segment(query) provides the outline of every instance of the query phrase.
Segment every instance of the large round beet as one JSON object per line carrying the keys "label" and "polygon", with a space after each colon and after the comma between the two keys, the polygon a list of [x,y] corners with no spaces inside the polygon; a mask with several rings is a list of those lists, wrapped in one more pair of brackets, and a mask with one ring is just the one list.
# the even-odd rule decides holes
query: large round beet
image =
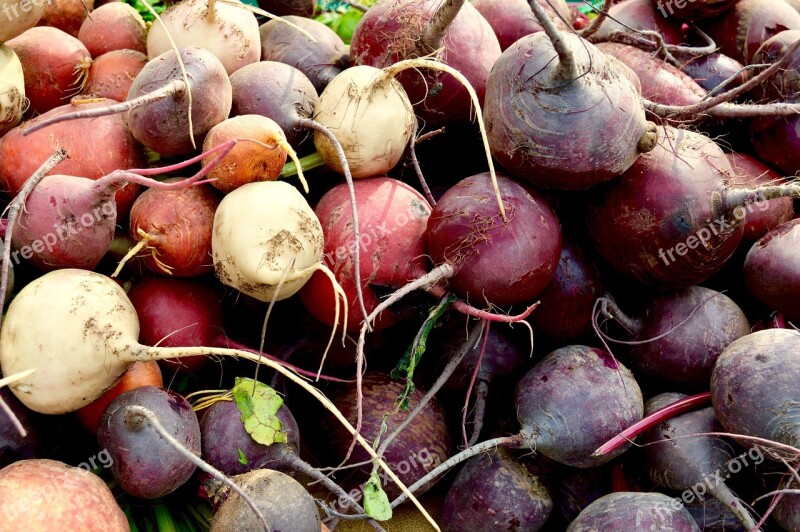
{"label": "large round beet", "polygon": [[550,282],[557,265],[561,248],[561,228],[558,218],[543,197],[502,175],[497,176],[500,193],[507,213],[507,221],[503,222],[488,173],[482,173],[464,179],[449,189],[440,199],[434,208],[429,219],[425,239],[427,249],[434,263],[451,263],[457,272],[448,282],[459,296],[478,306],[489,304],[504,306],[527,302],[543,291]]}
{"label": "large round beet", "polygon": [[501,448],[495,453],[486,453],[471,458],[460,471],[451,486],[444,501],[442,522],[444,532],[492,532],[500,530],[520,530],[535,532],[542,527],[552,511],[553,502],[547,489],[538,478],[534,475],[507,450]]}
{"label": "large round beet", "polygon": [[[410,486],[450,456],[453,448],[445,411],[435,397],[409,424],[388,447],[383,458],[406,486]],[[424,395],[424,390],[416,388],[409,398],[409,411],[398,409],[395,401],[402,395],[405,384],[403,380],[392,380],[388,375],[379,373],[366,373],[363,380],[363,422],[361,432],[365,439],[372,442],[379,433],[385,414],[391,414],[385,419],[388,429],[384,436],[391,434],[416,406]],[[331,450],[337,465],[345,455],[352,441],[352,435],[344,429],[338,421],[327,417],[327,438],[324,442],[325,450]],[[357,413],[355,387],[349,386],[332,393],[330,398],[349,421],[355,425]],[[370,456],[357,444],[348,463],[359,463],[370,460]],[[369,465],[356,470],[353,480],[360,484],[365,481],[373,466]],[[399,488],[387,479],[382,486],[391,500],[400,494]],[[420,495],[433,485],[429,484],[414,494]]]}
{"label": "large round beet", "polygon": [[794,219],[772,230],[754,244],[746,256],[744,267],[745,284],[750,292],[767,306],[784,314],[788,320],[800,325],[800,258],[797,253],[800,248],[800,219]]}
{"label": "large round beet", "polygon": [[627,71],[615,61],[609,59],[593,45],[569,33],[561,33],[564,43],[571,51],[573,69],[565,69],[546,33],[539,32],[520,39],[503,53],[494,65],[487,84],[484,114],[492,154],[506,169],[538,186],[566,190],[585,189],[618,176],[632,165],[641,154],[652,149],[655,143],[655,126],[646,120],[639,92]]}
{"label": "large round beet", "polygon": [[800,379],[800,335],[797,331],[784,329],[767,329],[750,334],[734,342],[721,354],[713,371],[711,382],[712,403],[719,420],[728,432],[764,438],[796,447],[800,446],[800,391],[797,384]]}
{"label": "large round beet", "polygon": [[700,528],[681,502],[661,493],[627,492],[615,492],[600,498],[584,509],[568,527],[566,532],[629,531],[652,530],[678,532],[700,532]]}
{"label": "large round beet", "polygon": [[743,224],[738,222],[744,219],[746,211],[743,207],[730,210],[721,207],[722,199],[716,204],[714,197],[725,198],[726,184],[732,172],[730,164],[719,146],[709,138],[694,132],[666,127],[656,148],[642,157],[618,179],[601,187],[587,201],[586,226],[591,241],[598,254],[618,271],[644,284],[661,289],[680,289],[698,284],[715,274],[733,254],[742,238]]}

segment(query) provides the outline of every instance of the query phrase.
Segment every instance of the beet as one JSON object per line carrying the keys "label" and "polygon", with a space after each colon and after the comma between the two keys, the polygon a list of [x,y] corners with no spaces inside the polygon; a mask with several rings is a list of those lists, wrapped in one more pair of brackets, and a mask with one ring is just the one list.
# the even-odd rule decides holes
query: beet
{"label": "beet", "polygon": [[[508,171],[538,186],[566,190],[585,189],[618,176],[631,166],[641,154],[653,149],[656,139],[655,126],[646,120],[639,93],[626,68],[610,60],[593,45],[569,33],[554,33],[562,52],[558,54],[547,34],[541,32],[521,38],[504,52],[494,65],[487,86],[484,114],[492,154]],[[570,143],[569,151],[563,148],[566,137]],[[601,130],[595,126],[599,123],[605,124]]]}
{"label": "beet", "polygon": [[752,246],[746,257],[744,265],[744,279],[748,291],[771,309],[783,313],[789,321],[800,324],[800,305],[798,305],[800,293],[800,260],[798,260],[797,251],[800,244],[800,219],[794,219],[787,222],[769,232]]}
{"label": "beet", "polygon": [[624,0],[611,6],[605,19],[592,37],[593,41],[600,41],[607,40],[614,32],[624,32],[629,33],[633,30],[655,31],[662,36],[666,44],[678,45],[684,42],[684,33],[680,22],[667,18],[663,11],[663,5],[652,0]]}
{"label": "beet", "polygon": [[539,479],[531,473],[507,449],[499,449],[495,452],[476,456],[467,461],[454,480],[444,501],[442,512],[443,532],[490,532],[500,530],[522,530],[534,532],[542,527],[552,511],[553,502],[547,489]]}
{"label": "beet", "polygon": [[[419,479],[452,454],[452,441],[449,433],[445,412],[435,397],[422,412],[416,417],[409,424],[388,447],[384,455],[386,463],[397,464],[395,471],[402,482],[409,486]],[[404,388],[404,382],[391,380],[388,375],[368,372],[363,377],[363,392],[364,396],[362,434],[371,443],[378,434],[385,413],[391,414],[386,420],[389,434],[404,420],[408,412],[397,408],[395,401],[401,394]],[[325,418],[329,436],[323,444],[333,453],[336,464],[340,463],[351,443],[353,437],[335,420]],[[350,386],[330,393],[331,400],[352,423],[356,417],[356,400],[354,387]],[[369,465],[355,470],[349,481],[362,483],[373,468]],[[348,463],[359,463],[369,459],[369,455],[357,445]],[[408,409],[412,410],[426,392],[417,387],[410,397]],[[391,499],[399,495],[400,491],[394,483],[388,482],[382,486]],[[424,493],[432,484],[420,490],[417,494]]]}
{"label": "beet", "polygon": [[742,84],[748,80],[749,76],[747,72],[741,72],[743,65],[737,61],[723,54],[717,52],[693,58],[692,58],[681,65],[680,70],[691,77],[702,88],[707,91],[710,91],[739,72],[739,76],[730,84],[725,86],[725,90],[730,89]]}
{"label": "beet", "polygon": [[662,0],[662,2],[657,2],[657,6],[662,16],[667,17],[671,17],[680,21],[695,21],[710,18],[724,13],[730,10],[733,5],[740,0],[695,0],[682,2],[678,0]]}
{"label": "beet", "polygon": [[313,17],[317,5],[314,0],[259,0],[258,4],[260,8],[273,14],[282,17],[286,16]]}
{"label": "beet", "polygon": [[712,402],[718,419],[728,432],[759,437],[796,447],[800,446],[800,409],[800,392],[797,386],[800,363],[800,335],[797,331],[784,329],[769,329],[750,334],[734,342],[722,352],[713,371],[711,382]]}
{"label": "beet", "polygon": [[262,49],[261,60],[281,62],[296,68],[308,77],[318,93],[321,93],[330,81],[350,64],[347,47],[339,36],[329,28],[316,20],[293,16],[286,16],[285,19],[310,33],[318,42],[313,43],[304,35],[289,26],[278,21],[270,21],[260,26],[260,32]]}
{"label": "beet", "polygon": [[617,492],[602,497],[591,504],[569,525],[566,532],[577,532],[639,530],[668,530],[674,532],[700,532],[699,528],[689,512],[685,509],[681,503],[661,493]]}
{"label": "beet", "polygon": [[78,37],[80,29],[83,23],[93,11],[96,0],[48,0],[46,9],[39,20],[37,26],[57,28],[73,37]]}
{"label": "beet", "polygon": [[800,157],[798,149],[800,145],[800,118],[795,116],[785,117],[758,117],[750,122],[750,139],[757,156],[761,160],[784,172],[788,175],[793,175],[800,170]]}
{"label": "beet", "polygon": [[[755,96],[766,101],[785,101],[794,102],[800,100],[800,75],[798,75],[798,66],[800,66],[800,53],[795,51],[784,67],[771,77],[767,83],[763,83],[753,90]],[[753,58],[753,63],[760,64],[774,63],[781,59],[800,36],[800,30],[793,29],[783,31],[771,37],[758,48]]]}
{"label": "beet", "polygon": [[[731,444],[717,437],[692,437],[692,435],[713,432],[721,432],[721,428],[716,419],[713,408],[709,407],[680,415],[663,422],[642,435],[651,480],[661,487],[674,490],[693,492],[700,500],[708,493],[725,504],[749,530],[756,529],[756,523],[743,504],[723,481],[731,474],[729,463],[740,460]],[[682,394],[666,393],[652,398],[646,405],[646,413],[650,413],[684,397]]]}
{"label": "beet", "polygon": [[720,52],[744,64],[749,64],[754,55],[760,46],[771,37],[785,30],[800,30],[800,13],[782,1],[764,0],[739,0],[734,3],[733,7],[716,19],[708,21],[706,31],[720,48]]}
{"label": "beet", "polygon": [[[350,58],[354,64],[384,68],[404,59],[420,57],[442,48],[436,59],[461,72],[475,90],[482,106],[490,70],[501,53],[500,46],[492,28],[470,2],[454,0],[443,2],[432,0],[388,0],[374,5],[364,15],[357,26],[350,45]],[[397,76],[415,107],[415,113],[429,125],[442,125],[449,122],[469,120],[474,110],[467,90],[452,76],[437,71],[433,73],[414,71],[401,73]],[[458,12],[447,26],[438,26],[454,9]]]}
{"label": "beet", "polygon": [[121,50],[131,50],[147,54],[146,40],[147,28],[140,14],[129,4],[122,2],[112,2],[99,7],[92,12],[91,16],[84,21],[77,36],[86,47],[90,54],[95,58],[112,51]]}
{"label": "beet", "polygon": [[[502,52],[523,36],[542,31],[541,27],[526,0],[474,0],[472,4],[491,26],[498,40]],[[542,6],[559,29],[566,30],[567,26],[558,15],[569,21],[570,17],[569,8],[565,0],[559,0],[551,3],[556,7],[555,13],[546,0],[537,0]]]}
{"label": "beet", "polygon": [[44,438],[46,434],[43,429],[44,425],[41,416],[26,408],[14,395],[10,390],[3,388],[0,392],[0,398],[5,402],[27,432],[26,436],[22,436],[5,411],[0,411],[0,469],[19,460],[36,458],[40,456],[44,448]]}
{"label": "beet", "polygon": [[508,221],[504,223],[497,208],[496,199],[488,172],[466,178],[450,188],[433,208],[425,235],[426,248],[435,264],[448,263],[453,265],[456,274],[449,280],[450,287],[462,298],[477,305],[492,304],[503,306],[524,303],[536,297],[551,281],[557,265],[561,248],[561,228],[557,216],[542,197],[501,174],[497,176],[500,190],[508,215]]}
{"label": "beet", "polygon": [[[784,530],[789,531],[800,529],[800,495],[794,494],[792,495],[785,495],[778,503],[773,514],[774,519]],[[796,484],[788,487],[788,489],[797,489]]]}
{"label": "beet", "polygon": [[101,55],[94,60],[88,69],[86,83],[84,90],[88,95],[119,101],[125,101],[135,78],[148,62],[146,55],[142,52],[130,50],[114,50]]}

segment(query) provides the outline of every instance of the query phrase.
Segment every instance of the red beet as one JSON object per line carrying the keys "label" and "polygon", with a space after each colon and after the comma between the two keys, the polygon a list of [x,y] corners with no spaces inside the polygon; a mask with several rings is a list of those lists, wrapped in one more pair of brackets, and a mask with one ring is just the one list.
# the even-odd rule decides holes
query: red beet
{"label": "red beet", "polygon": [[739,76],[731,83],[725,86],[725,90],[734,88],[739,85],[743,84],[750,76],[745,72],[741,72],[743,65],[737,61],[721,53],[714,53],[690,59],[681,66],[680,70],[689,76],[706,91],[710,91],[731,77],[740,72]]}
{"label": "red beet", "polygon": [[[532,12],[527,0],[475,0],[471,3],[489,23],[497,37],[501,50],[505,50],[520,38],[527,35],[543,30]],[[561,0],[551,3],[555,6],[556,12],[552,9],[546,0],[537,0],[551,17],[554,23],[561,29],[566,30],[567,26],[558,15],[568,22],[570,18],[569,8],[565,0]]]}
{"label": "red beet", "polygon": [[758,117],[750,122],[750,139],[757,156],[762,161],[775,167],[789,175],[793,175],[800,170],[800,118],[796,116],[789,116],[785,117]]}
{"label": "red beet", "polygon": [[99,7],[92,12],[91,17],[87,18],[81,26],[78,35],[79,40],[84,44],[91,55],[96,58],[111,51],[120,50],[132,50],[147,54],[146,40],[147,28],[140,14],[129,4],[122,2],[113,2]]}
{"label": "red beet", "polygon": [[[451,0],[442,3],[432,0],[388,0],[376,4],[362,17],[353,35],[350,47],[350,56],[353,63],[359,65],[369,65],[380,68],[387,67],[403,59],[423,56],[443,47],[437,58],[462,73],[474,88],[482,105],[489,73],[501,53],[500,46],[492,28],[470,2]],[[456,120],[468,120],[474,110],[466,89],[448,73],[409,72],[397,76],[415,107],[416,113],[429,124],[442,124]],[[453,9],[458,11],[448,26],[436,27],[436,23],[453,14]]]}
{"label": "red beet", "polygon": [[656,6],[663,17],[671,17],[679,21],[695,21],[710,18],[724,13],[730,10],[733,5],[740,0],[694,0],[690,1],[672,0],[663,0],[660,2],[656,2]]}
{"label": "red beet", "polygon": [[79,78],[79,70],[75,69],[91,57],[84,45],[76,38],[54,27],[44,26],[29,29],[19,36],[5,43],[16,53],[22,64],[25,83],[25,94],[30,102],[28,114],[41,114],[67,103],[76,92],[76,88]]}
{"label": "red beet", "polygon": [[615,4],[608,10],[608,15],[592,38],[594,40],[605,40],[614,32],[630,32],[634,30],[657,31],[663,38],[665,43],[677,45],[684,42],[684,33],[680,22],[667,18],[663,13],[664,5],[650,0],[626,0]]}
{"label": "red beet", "polygon": [[787,319],[800,326],[800,258],[796,255],[800,245],[800,219],[794,219],[783,224],[769,232],[753,245],[747,255],[744,265],[744,278],[748,291],[771,309],[783,313]]}
{"label": "red beet", "polygon": [[93,61],[88,70],[84,92],[89,95],[119,101],[125,101],[135,78],[147,63],[147,56],[142,52],[130,50],[114,50],[99,56]]}
{"label": "red beet", "polygon": [[455,275],[447,282],[456,294],[476,306],[496,305],[505,306],[528,302],[542,292],[551,281],[557,265],[561,249],[561,227],[558,219],[543,197],[500,174],[496,177],[508,217],[507,223],[502,220],[488,172],[465,178],[449,189],[433,208],[425,235],[426,248],[435,264],[449,263],[455,268]]}
{"label": "red beet", "polygon": [[314,0],[260,0],[258,3],[259,7],[273,14],[281,17],[286,16],[313,17],[317,5]]}
{"label": "red beet", "polygon": [[80,26],[94,10],[95,0],[48,0],[46,9],[37,24],[39,26],[50,27],[54,27],[59,29],[74,37],[78,37]]}

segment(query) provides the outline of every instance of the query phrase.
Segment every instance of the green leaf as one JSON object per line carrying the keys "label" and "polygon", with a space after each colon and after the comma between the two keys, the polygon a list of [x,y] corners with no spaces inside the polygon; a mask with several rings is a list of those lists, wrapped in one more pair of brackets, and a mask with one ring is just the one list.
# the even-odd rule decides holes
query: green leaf
{"label": "green leaf", "polygon": [[239,463],[243,465],[247,465],[248,461],[242,449],[238,448],[237,449],[238,455],[238,459]]}
{"label": "green leaf", "polygon": [[408,401],[415,388],[413,381],[414,372],[420,360],[426,349],[427,340],[430,333],[436,324],[444,314],[447,309],[456,299],[455,294],[449,294],[431,309],[428,316],[422,325],[413,342],[396,367],[391,373],[392,379],[398,379],[405,376],[406,380],[406,385],[397,402],[404,411],[409,409]]}
{"label": "green leaf", "polygon": [[282,425],[276,414],[283,404],[283,400],[278,393],[267,385],[251,379],[237,377],[232,391],[234,399],[241,414],[241,418],[246,430],[254,440],[261,444],[268,445],[287,442],[287,434],[281,430]]}
{"label": "green leaf", "polygon": [[374,471],[365,485],[363,489],[364,497],[364,509],[366,514],[370,517],[378,521],[389,521],[392,517],[392,508],[387,495],[382,489],[377,471]]}

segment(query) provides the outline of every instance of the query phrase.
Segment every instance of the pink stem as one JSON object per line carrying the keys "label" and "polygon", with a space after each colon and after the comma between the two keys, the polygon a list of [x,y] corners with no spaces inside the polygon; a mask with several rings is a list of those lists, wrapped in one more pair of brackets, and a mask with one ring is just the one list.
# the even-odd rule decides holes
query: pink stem
{"label": "pink stem", "polygon": [[[456,300],[453,304],[453,308],[459,312],[465,315],[480,319],[484,319],[492,322],[507,323],[514,323],[524,321],[541,302],[536,302],[529,306],[522,313],[515,315],[509,315],[497,314],[489,311],[478,309],[461,300]],[[446,293],[445,287],[437,284],[428,289],[428,293],[436,297],[443,297]]]}
{"label": "pink stem", "polygon": [[711,401],[711,392],[704,392],[679,400],[664,407],[652,413],[611,439],[596,450],[591,456],[601,456],[612,452],[635,438],[639,435],[662,422],[684,413],[706,405]]}
{"label": "pink stem", "polygon": [[[217,347],[239,350],[249,352],[280,363],[284,366],[298,373],[307,377],[316,378],[317,372],[305,370],[281,360],[273,355],[255,350],[245,345],[230,339],[223,334],[220,334],[211,342]],[[334,382],[349,383],[353,381],[324,375],[320,375],[321,379]]]}
{"label": "pink stem", "polygon": [[462,412],[462,422],[461,426],[462,430],[462,435],[465,447],[470,447],[466,431],[466,420],[468,408],[472,390],[476,382],[477,376],[480,372],[483,359],[488,342],[490,326],[491,322],[487,321],[484,324],[484,335],[476,366],[467,389],[464,406]]}

